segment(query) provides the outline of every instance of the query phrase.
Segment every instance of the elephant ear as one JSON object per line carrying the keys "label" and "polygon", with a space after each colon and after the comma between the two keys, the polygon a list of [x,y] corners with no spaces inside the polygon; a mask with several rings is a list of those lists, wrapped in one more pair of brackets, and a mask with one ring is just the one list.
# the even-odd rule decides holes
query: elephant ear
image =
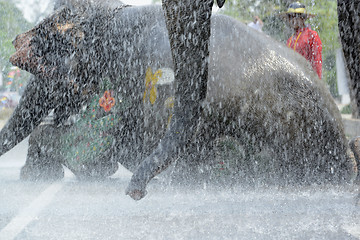
{"label": "elephant ear", "polygon": [[55,4],[54,5],[54,10],[56,10],[62,7],[66,7],[70,9],[73,13],[84,13],[89,6],[90,4],[88,0],[56,0]]}
{"label": "elephant ear", "polygon": [[222,7],[224,4],[226,0],[217,0],[217,4],[219,8],[223,8]]}

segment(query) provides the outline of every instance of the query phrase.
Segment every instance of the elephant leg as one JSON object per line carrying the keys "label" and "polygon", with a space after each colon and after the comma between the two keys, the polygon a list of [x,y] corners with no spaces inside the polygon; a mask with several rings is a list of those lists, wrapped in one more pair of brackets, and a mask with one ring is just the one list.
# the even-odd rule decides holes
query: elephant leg
{"label": "elephant leg", "polygon": [[22,168],[20,174],[20,180],[39,181],[53,181],[61,179],[64,177],[64,170],[62,164],[63,160],[58,151],[58,138],[61,131],[59,128],[50,124],[45,124],[37,127],[30,136],[29,141],[29,145],[27,157],[25,165]]}
{"label": "elephant leg", "polygon": [[[64,159],[64,165],[76,176],[78,180],[83,181],[102,180],[114,174],[119,169],[118,156],[121,155],[118,142],[122,140],[120,139],[116,138],[116,133],[112,133],[114,138],[111,140],[106,140],[101,137],[100,138],[91,140],[87,137],[83,138],[79,135],[86,131],[83,127],[75,124],[70,127],[64,135],[63,140],[61,143],[60,153]],[[105,148],[100,147],[108,144],[107,141],[113,142],[111,147]],[[85,147],[85,142],[93,141],[91,146]],[[108,133],[103,133],[107,135]]]}
{"label": "elephant leg", "polygon": [[[350,148],[352,151],[356,162],[355,171],[357,172],[357,176],[355,180],[356,185],[357,184],[360,184],[360,137],[354,137],[349,143]],[[357,205],[360,205],[360,192],[355,199]]]}
{"label": "elephant leg", "polygon": [[[146,186],[151,179],[169,166],[177,157],[182,152],[186,151],[187,145],[191,140],[198,124],[200,118],[201,106],[201,102],[206,98],[208,65],[208,58],[209,54],[208,45],[210,37],[210,19],[213,0],[201,1],[197,0],[193,1],[188,0],[184,1],[171,1],[163,0],[163,6],[166,18],[166,23],[169,34],[170,43],[175,69],[175,93],[174,114],[170,124],[170,127],[155,150],[139,165],[132,178],[125,192],[134,199],[139,200],[146,195]],[[198,36],[192,39],[191,36]]]}
{"label": "elephant leg", "polygon": [[75,170],[71,169],[74,174],[77,178],[78,180],[82,181],[101,180],[106,178],[112,175],[117,171],[119,166],[118,162],[110,160],[108,155],[104,154],[104,156],[100,157],[96,160],[92,161],[92,163],[88,164],[84,164],[81,169],[79,169]]}
{"label": "elephant leg", "polygon": [[356,173],[357,171],[357,176],[355,182],[360,184],[360,137],[354,137],[349,143],[350,148],[354,155],[355,161],[356,161],[355,168],[354,166]]}

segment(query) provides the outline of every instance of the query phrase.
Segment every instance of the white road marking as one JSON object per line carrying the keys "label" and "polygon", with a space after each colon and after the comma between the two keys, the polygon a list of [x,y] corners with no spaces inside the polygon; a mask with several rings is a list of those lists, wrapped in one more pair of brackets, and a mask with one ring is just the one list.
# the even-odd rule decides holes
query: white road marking
{"label": "white road marking", "polygon": [[13,240],[32,220],[36,218],[41,211],[43,209],[50,203],[58,191],[62,188],[63,184],[62,182],[57,182],[52,184],[47,188],[27,207],[21,211],[20,211],[18,215],[9,222],[0,232],[0,240]]}

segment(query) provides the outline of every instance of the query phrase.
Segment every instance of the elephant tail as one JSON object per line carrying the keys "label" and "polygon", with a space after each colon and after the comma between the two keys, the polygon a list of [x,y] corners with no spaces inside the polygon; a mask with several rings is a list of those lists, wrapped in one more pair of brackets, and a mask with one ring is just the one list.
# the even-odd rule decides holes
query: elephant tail
{"label": "elephant tail", "polygon": [[360,184],[360,136],[357,136],[350,140],[349,145],[350,148],[354,155],[354,157],[356,164],[357,178],[356,176],[355,182]]}

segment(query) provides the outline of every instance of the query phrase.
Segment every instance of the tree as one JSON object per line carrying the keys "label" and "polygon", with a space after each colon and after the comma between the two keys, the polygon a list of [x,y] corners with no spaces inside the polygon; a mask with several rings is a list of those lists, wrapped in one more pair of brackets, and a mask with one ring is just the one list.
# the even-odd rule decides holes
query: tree
{"label": "tree", "polygon": [[[11,65],[9,61],[10,56],[15,52],[12,42],[16,35],[25,31],[30,28],[30,24],[22,17],[22,13],[11,3],[6,1],[0,0],[0,60],[0,72],[4,72],[6,73],[10,71]],[[17,79],[21,81],[23,79]]]}

